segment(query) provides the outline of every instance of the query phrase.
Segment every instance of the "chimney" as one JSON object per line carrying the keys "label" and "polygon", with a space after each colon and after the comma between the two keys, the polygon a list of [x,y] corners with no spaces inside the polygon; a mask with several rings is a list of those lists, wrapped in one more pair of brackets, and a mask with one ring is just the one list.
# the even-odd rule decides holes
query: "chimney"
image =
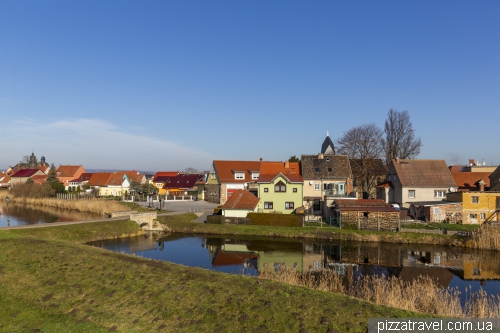
{"label": "chimney", "polygon": [[479,191],[482,192],[484,192],[485,187],[486,183],[486,182],[481,179],[478,183],[479,187]]}
{"label": "chimney", "polygon": [[261,162],[264,160],[261,158],[258,160]]}
{"label": "chimney", "polygon": [[287,160],[285,163],[285,169],[289,169],[290,167],[290,162]]}
{"label": "chimney", "polygon": [[324,157],[325,156],[321,153],[318,154],[318,159],[323,159]]}

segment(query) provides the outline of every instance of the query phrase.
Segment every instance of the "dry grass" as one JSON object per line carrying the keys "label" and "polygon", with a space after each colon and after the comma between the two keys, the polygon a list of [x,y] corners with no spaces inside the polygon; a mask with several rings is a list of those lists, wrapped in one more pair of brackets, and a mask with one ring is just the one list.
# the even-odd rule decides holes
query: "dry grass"
{"label": "dry grass", "polygon": [[108,200],[98,199],[89,199],[69,200],[54,198],[24,198],[12,197],[8,191],[0,191],[0,200],[5,200],[6,195],[13,202],[53,207],[61,209],[70,209],[85,212],[89,212],[102,215],[108,214],[113,212],[126,210],[123,205],[117,202]]}
{"label": "dry grass", "polygon": [[500,227],[493,225],[482,225],[480,229],[476,232],[473,232],[471,237],[467,244],[469,246],[473,248],[487,250],[491,250],[500,251]]}
{"label": "dry grass", "polygon": [[339,293],[385,306],[446,317],[469,318],[498,318],[500,314],[500,296],[489,296],[482,290],[471,294],[462,307],[460,301],[460,292],[454,288],[442,289],[429,277],[420,276],[410,282],[406,282],[396,277],[374,276],[376,275],[362,276],[354,280],[337,274],[333,271],[327,270],[320,272],[300,272],[293,268],[282,266],[277,270],[267,267],[261,272],[259,278],[273,280],[320,290]]}

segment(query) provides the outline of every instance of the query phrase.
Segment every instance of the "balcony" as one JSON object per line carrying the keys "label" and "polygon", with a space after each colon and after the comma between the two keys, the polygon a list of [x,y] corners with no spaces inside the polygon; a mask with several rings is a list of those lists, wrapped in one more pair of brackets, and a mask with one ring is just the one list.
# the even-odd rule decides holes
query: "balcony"
{"label": "balcony", "polygon": [[353,193],[352,195],[348,194],[344,191],[334,189],[332,190],[324,190],[323,192],[324,196],[331,198],[346,198],[350,199],[351,198],[355,198],[355,194]]}

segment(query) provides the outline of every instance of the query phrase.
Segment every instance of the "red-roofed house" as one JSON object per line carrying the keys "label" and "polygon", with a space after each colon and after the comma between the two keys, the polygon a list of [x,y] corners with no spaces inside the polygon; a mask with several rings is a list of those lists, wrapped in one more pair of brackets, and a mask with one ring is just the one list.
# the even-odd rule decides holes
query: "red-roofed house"
{"label": "red-roofed house", "polygon": [[159,194],[176,195],[196,195],[198,190],[196,183],[201,180],[203,180],[204,176],[200,174],[180,174],[174,177],[170,177],[163,187],[162,189],[164,192]]}
{"label": "red-roofed house", "polygon": [[458,187],[458,191],[485,191],[489,190],[490,186],[490,181],[489,177],[491,174],[491,172],[451,172],[452,176],[456,183]]}
{"label": "red-roofed house", "polygon": [[224,204],[234,191],[246,189],[252,192],[256,195],[258,191],[256,183],[257,179],[259,178],[261,161],[228,161],[214,160],[209,172],[208,178],[205,185],[206,193],[205,200],[209,202],[220,204]]}
{"label": "red-roofed house", "polygon": [[222,207],[222,215],[229,217],[246,217],[249,212],[256,212],[258,207],[259,199],[253,193],[243,190],[236,190],[226,202]]}
{"label": "red-roofed house", "polygon": [[11,180],[10,181],[10,185],[12,185],[20,183],[25,183],[28,179],[34,177],[32,176],[45,175],[41,170],[37,169],[22,169],[20,170],[15,172],[10,176]]}
{"label": "red-roofed house", "polygon": [[290,214],[294,212],[297,207],[302,207],[303,189],[303,180],[300,174],[299,162],[287,162],[262,162],[259,177],[257,181],[258,187],[258,196],[260,200],[257,211],[267,213],[278,213]]}
{"label": "red-roofed house", "polygon": [[69,185],[69,181],[73,180],[77,178],[84,173],[85,173],[83,166],[79,165],[80,166],[74,165],[60,165],[58,169],[56,171],[56,175],[57,179],[67,187]]}

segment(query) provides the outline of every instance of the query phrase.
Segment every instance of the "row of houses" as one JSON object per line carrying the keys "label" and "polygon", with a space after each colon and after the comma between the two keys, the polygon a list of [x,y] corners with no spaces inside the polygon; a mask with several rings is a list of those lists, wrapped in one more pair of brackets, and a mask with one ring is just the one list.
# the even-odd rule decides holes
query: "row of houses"
{"label": "row of houses", "polygon": [[250,211],[281,214],[306,213],[309,219],[325,219],[329,221],[343,214],[344,218],[350,218],[359,223],[359,215],[366,220],[378,221],[381,214],[384,220],[398,218],[407,214],[414,218],[435,222],[472,223],[481,223],[500,220],[500,168],[470,161],[468,165],[449,167],[444,160],[393,159],[388,169],[382,166],[382,160],[371,161],[371,173],[378,184],[374,187],[375,191],[368,194],[372,199],[366,199],[366,193],[362,193],[360,183],[365,180],[359,177],[360,172],[353,172],[359,164],[345,155],[336,155],[333,143],[327,135],[322,147],[321,152],[315,155],[301,155],[300,162],[240,161],[214,160],[206,181],[199,183],[199,199],[222,205],[222,212],[228,216],[241,217]]}

